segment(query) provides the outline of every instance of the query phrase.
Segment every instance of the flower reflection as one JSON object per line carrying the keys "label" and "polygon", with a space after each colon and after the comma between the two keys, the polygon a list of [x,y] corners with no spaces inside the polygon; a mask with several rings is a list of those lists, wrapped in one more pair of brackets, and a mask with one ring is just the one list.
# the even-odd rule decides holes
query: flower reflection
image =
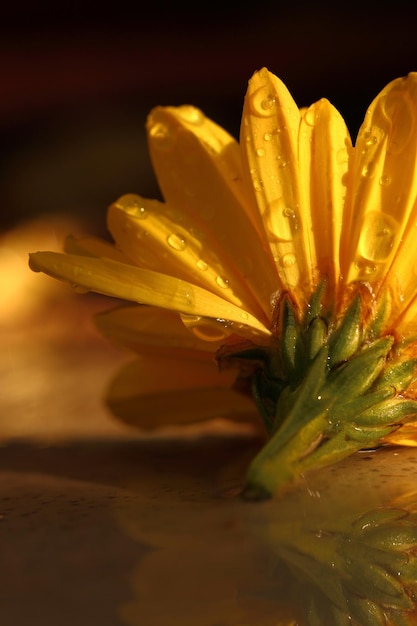
{"label": "flower reflection", "polygon": [[[118,517],[125,530],[146,548],[131,578],[134,597],[121,608],[123,623],[132,626],[146,624],[150,626],[253,626],[413,626],[417,619],[417,495],[412,483],[416,459],[412,451],[390,450],[381,463],[379,455],[369,452],[331,472],[320,472],[280,501],[245,503],[234,497],[211,499],[207,493],[176,491],[174,486],[161,498],[155,493],[149,495],[148,506],[130,507],[118,511]],[[395,456],[396,474],[386,472]]]}

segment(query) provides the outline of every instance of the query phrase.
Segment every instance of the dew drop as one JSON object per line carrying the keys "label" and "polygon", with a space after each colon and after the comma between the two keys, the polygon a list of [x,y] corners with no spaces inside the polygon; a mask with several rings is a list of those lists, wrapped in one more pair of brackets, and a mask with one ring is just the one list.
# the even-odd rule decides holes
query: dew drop
{"label": "dew drop", "polygon": [[346,148],[340,148],[336,153],[336,162],[340,165],[347,163],[349,157],[348,152]]}
{"label": "dew drop", "polygon": [[145,219],[147,216],[147,211],[140,197],[133,194],[127,194],[118,199],[114,206],[139,219]]}
{"label": "dew drop", "polygon": [[181,105],[176,110],[179,118],[186,122],[196,125],[202,125],[204,121],[205,117],[201,110],[193,106],[189,105]]}
{"label": "dew drop", "polygon": [[226,289],[230,287],[230,281],[226,278],[224,276],[218,275],[216,278],[216,284],[220,287],[224,289]]}
{"label": "dew drop", "polygon": [[244,310],[241,314],[242,319],[244,320],[248,320],[249,316],[250,315],[246,312]]}
{"label": "dew drop", "polygon": [[292,209],[288,207],[287,207],[283,209],[283,216],[290,219],[295,219],[296,215],[295,211]]}
{"label": "dew drop", "polygon": [[372,176],[373,172],[373,165],[372,163],[368,163],[362,167],[361,174],[364,177],[369,178]]}
{"label": "dew drop", "polygon": [[375,264],[363,258],[358,258],[356,259],[355,264],[356,269],[358,269],[364,276],[369,277],[373,275],[376,271],[377,268]]}
{"label": "dew drop", "polygon": [[271,140],[273,135],[271,135],[273,134],[268,132],[264,134],[264,139],[265,141],[269,141]]}
{"label": "dew drop", "polygon": [[264,156],[266,151],[265,150],[264,148],[259,148],[256,150],[256,154],[260,157],[263,157]]}
{"label": "dew drop", "polygon": [[175,233],[171,233],[167,238],[167,241],[170,247],[175,250],[178,251],[183,251],[187,247],[187,243],[185,239],[180,235]]}
{"label": "dew drop", "polygon": [[161,122],[157,122],[150,126],[149,133],[150,136],[160,148],[165,149],[169,149],[173,145],[174,141],[174,134],[172,130],[166,123]]}
{"label": "dew drop", "polygon": [[371,211],[366,215],[362,226],[358,250],[361,257],[371,263],[384,261],[390,254],[393,247],[396,234],[398,231],[398,225],[395,219],[390,216],[381,213],[377,211]]}
{"label": "dew drop", "polygon": [[289,268],[295,265],[296,263],[296,258],[294,254],[292,253],[287,253],[282,257],[281,262],[282,266],[285,268]]}
{"label": "dew drop", "polygon": [[254,92],[250,100],[250,105],[252,110],[255,115],[263,117],[272,117],[275,113],[278,102],[275,93],[271,91],[268,85],[264,85]]}
{"label": "dew drop", "polygon": [[263,181],[259,179],[253,178],[253,184],[255,191],[259,192],[262,191],[263,187]]}
{"label": "dew drop", "polygon": [[287,206],[283,197],[279,198],[279,199],[272,201],[269,205],[264,217],[266,226],[270,234],[274,240],[285,242],[292,241],[298,228],[298,223],[296,211],[292,208]]}
{"label": "dew drop", "polygon": [[195,315],[180,314],[181,319],[185,327],[195,335],[199,339],[210,342],[216,342],[221,341],[227,337],[232,331],[231,324],[222,319],[216,319],[216,320]]}
{"label": "dew drop", "polygon": [[313,127],[318,119],[319,116],[315,110],[315,107],[310,107],[306,112],[304,116],[304,120],[306,124]]}
{"label": "dew drop", "polygon": [[185,292],[184,295],[185,302],[188,307],[192,308],[194,305],[194,298],[192,292]]}
{"label": "dew drop", "polygon": [[377,138],[375,135],[371,135],[370,137],[369,135],[365,141],[365,145],[368,147],[375,145],[377,142]]}
{"label": "dew drop", "polygon": [[388,175],[384,175],[380,178],[379,182],[381,186],[388,186],[391,182],[391,177]]}
{"label": "dew drop", "polygon": [[199,270],[200,269],[202,271],[206,271],[208,268],[208,263],[202,259],[199,259],[196,264]]}

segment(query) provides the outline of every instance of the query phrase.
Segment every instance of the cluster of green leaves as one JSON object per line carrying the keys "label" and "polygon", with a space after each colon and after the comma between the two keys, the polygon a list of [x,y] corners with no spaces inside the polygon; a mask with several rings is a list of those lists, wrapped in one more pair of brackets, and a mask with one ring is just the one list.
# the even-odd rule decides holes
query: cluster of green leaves
{"label": "cluster of green leaves", "polygon": [[353,300],[343,317],[335,321],[330,314],[322,312],[324,282],[313,296],[303,319],[299,321],[290,299],[285,294],[280,303],[281,316],[277,334],[271,346],[249,348],[229,356],[242,362],[249,361],[256,364],[252,370],[252,393],[269,435],[269,441],[254,460],[249,470],[246,496],[252,498],[267,497],[282,489],[301,473],[336,462],[360,449],[377,446],[405,421],[417,416],[417,403],[401,394],[416,378],[416,359],[401,360],[392,335],[380,335],[380,324],[383,317],[383,306],[372,320],[365,323],[364,305],[359,293]]}

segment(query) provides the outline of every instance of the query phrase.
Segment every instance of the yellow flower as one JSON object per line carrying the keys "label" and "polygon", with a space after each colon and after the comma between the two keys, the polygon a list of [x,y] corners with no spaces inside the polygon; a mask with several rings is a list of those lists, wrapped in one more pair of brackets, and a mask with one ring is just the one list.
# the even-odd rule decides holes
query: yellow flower
{"label": "yellow flower", "polygon": [[108,209],[108,226],[116,246],[93,238],[67,241],[67,253],[39,252],[31,255],[31,267],[85,289],[140,304],[117,309],[97,317],[98,327],[110,338],[137,351],[141,357],[116,379],[109,394],[110,404],[120,418],[146,428],[222,416],[253,420],[252,394],[270,438],[249,469],[246,496],[259,497],[280,491],[306,470],[333,462],[361,448],[391,441],[415,445],[414,428],[402,425],[417,415],[414,390],[417,341],[417,248],[414,241],[417,224],[417,72],[391,82],[369,106],[354,148],[342,117],[326,99],[300,110],[282,82],[265,68],[253,74],[244,102],[240,143],[193,106],[155,108],[147,121],[150,154],[165,202],[126,194]]}

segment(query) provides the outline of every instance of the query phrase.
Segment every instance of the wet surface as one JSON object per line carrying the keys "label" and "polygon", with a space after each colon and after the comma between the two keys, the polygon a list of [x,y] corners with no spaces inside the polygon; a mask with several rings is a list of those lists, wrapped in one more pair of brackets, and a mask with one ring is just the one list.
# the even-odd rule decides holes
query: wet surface
{"label": "wet surface", "polygon": [[[219,424],[146,436],[119,425],[100,402],[107,380],[129,356],[107,345],[92,328],[89,317],[103,304],[95,299],[83,308],[78,299],[75,305],[58,301],[28,329],[23,322],[2,336],[3,348],[0,364],[4,385],[0,397],[0,624],[6,626],[92,626],[301,626],[338,624],[384,626],[415,623],[414,603],[417,575],[417,448],[392,448],[362,452],[331,468],[304,476],[292,491],[276,501],[250,504],[239,499],[246,467],[261,443],[250,434]],[[366,619],[362,616],[365,601],[368,613]],[[357,579],[366,591],[358,591]]]}
{"label": "wet surface", "polygon": [[324,537],[343,535],[345,546],[354,520],[378,507],[416,509],[417,454],[414,448],[363,453],[327,471],[304,478],[296,489],[281,500],[259,504],[242,502],[238,496],[245,467],[257,443],[243,437],[209,436],[190,440],[86,441],[44,447],[22,442],[3,447],[0,476],[0,530],[1,536],[0,623],[13,625],[94,624],[112,625],[187,626],[196,623],[209,626],[275,626],[279,624],[306,624],[295,599],[307,583],[294,568],[298,551],[317,552],[314,563],[327,559]]}

